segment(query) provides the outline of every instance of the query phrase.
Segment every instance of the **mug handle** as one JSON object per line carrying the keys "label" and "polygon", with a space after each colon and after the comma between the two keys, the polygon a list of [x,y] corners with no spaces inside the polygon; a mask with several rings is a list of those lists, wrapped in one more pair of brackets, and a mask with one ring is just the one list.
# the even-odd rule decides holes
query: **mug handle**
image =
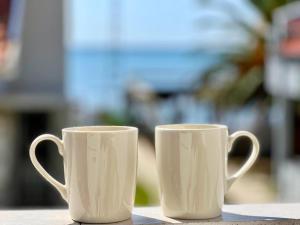
{"label": "mug handle", "polygon": [[37,145],[41,142],[45,140],[49,140],[54,142],[57,145],[58,149],[60,155],[63,156],[63,151],[64,147],[63,143],[60,139],[53,135],[48,134],[45,134],[38,136],[31,144],[29,153],[31,161],[34,166],[39,173],[51,184],[56,188],[61,195],[63,199],[67,202],[67,195],[66,186],[59,182],[50,175],[41,165],[38,161],[35,153]]}
{"label": "mug handle", "polygon": [[251,133],[247,131],[238,131],[229,136],[228,151],[229,154],[232,149],[233,143],[240,137],[245,136],[243,137],[248,137],[251,141],[252,142],[252,146],[251,153],[249,157],[242,167],[235,173],[229,177],[227,177],[227,186],[226,190],[228,191],[231,186],[235,181],[246,173],[252,166],[256,160],[258,156],[259,152],[259,143],[256,137]]}

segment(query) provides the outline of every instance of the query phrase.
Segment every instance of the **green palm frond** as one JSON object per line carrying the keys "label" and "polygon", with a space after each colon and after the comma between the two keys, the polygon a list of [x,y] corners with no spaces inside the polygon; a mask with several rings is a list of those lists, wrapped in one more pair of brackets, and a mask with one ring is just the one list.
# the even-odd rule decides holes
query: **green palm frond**
{"label": "green palm frond", "polygon": [[255,7],[264,17],[267,21],[271,22],[272,20],[272,13],[273,13],[275,9],[279,7],[295,1],[298,1],[296,0],[250,0],[250,1]]}
{"label": "green palm frond", "polygon": [[[226,12],[231,21],[230,24],[230,30],[235,28],[248,34],[249,38],[249,42],[243,46],[238,45],[234,48],[228,49],[227,53],[219,54],[220,58],[219,62],[212,66],[201,75],[201,80],[197,95],[200,99],[205,99],[213,102],[217,107],[228,107],[246,104],[249,101],[259,98],[269,98],[263,87],[266,42],[266,38],[269,24],[272,24],[272,14],[275,9],[288,3],[295,1],[296,0],[267,0],[263,1],[259,0],[249,0],[249,3],[257,10],[257,14],[261,16],[262,20],[258,20],[258,24],[249,24],[241,18],[240,13],[236,7],[232,2],[218,1],[218,5],[214,0],[216,10]],[[218,21],[210,19],[217,25],[211,27],[214,29],[221,29],[226,30],[228,27],[228,23],[218,23]],[[222,80],[221,86],[218,82],[218,76],[225,76],[231,78]],[[225,70],[229,67],[234,68],[234,72]],[[201,26],[206,25],[203,22]],[[256,94],[260,91],[260,95]]]}

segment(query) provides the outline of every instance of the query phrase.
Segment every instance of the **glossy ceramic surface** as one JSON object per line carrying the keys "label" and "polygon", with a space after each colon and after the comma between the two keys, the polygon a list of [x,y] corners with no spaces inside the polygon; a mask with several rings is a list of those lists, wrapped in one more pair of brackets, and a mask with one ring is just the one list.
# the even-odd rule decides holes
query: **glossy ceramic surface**
{"label": "glossy ceramic surface", "polygon": [[[160,184],[161,198],[161,204],[165,216],[183,219],[205,219],[220,216],[224,200],[224,195],[227,190],[236,179],[241,176],[252,166],[258,155],[259,149],[259,145],[257,140],[253,134],[245,131],[240,131],[229,136],[227,127],[222,125],[180,124],[176,125],[162,125],[156,127],[155,135],[156,157]],[[237,173],[230,177],[227,176],[227,155],[231,148],[233,142],[240,136],[245,136],[249,137],[253,144],[251,155],[247,161]]]}
{"label": "glossy ceramic surface", "polygon": [[[56,137],[48,134],[37,137],[33,142],[30,149],[30,156],[33,164],[43,177],[53,185],[61,194],[64,199],[68,202],[71,218],[76,221],[91,223],[110,223],[125,220],[130,218],[134,202],[135,188],[136,184],[137,156],[138,147],[137,146],[138,132],[137,128],[131,127],[107,126],[99,126],[95,127],[79,127],[62,129],[63,137],[62,141]],[[36,159],[35,154],[35,149],[38,143],[44,140],[52,140],[57,144],[59,151],[64,159],[65,185],[61,184],[53,178],[44,170]]]}

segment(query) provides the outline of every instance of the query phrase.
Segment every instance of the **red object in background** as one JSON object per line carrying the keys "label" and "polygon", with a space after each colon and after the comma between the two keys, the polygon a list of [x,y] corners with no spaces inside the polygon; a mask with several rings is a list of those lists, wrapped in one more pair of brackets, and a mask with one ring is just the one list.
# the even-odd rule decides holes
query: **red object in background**
{"label": "red object in background", "polygon": [[1,0],[0,3],[0,19],[2,24],[3,22],[7,24],[9,16],[10,8],[10,6],[11,0]]}
{"label": "red object in background", "polygon": [[288,22],[288,37],[291,37],[300,38],[300,18],[296,18],[298,19],[294,19]]}
{"label": "red object in background", "polygon": [[280,47],[280,51],[283,56],[287,57],[296,58],[300,57],[300,38],[289,38],[291,39],[286,39],[281,42]]}
{"label": "red object in background", "polygon": [[284,57],[295,58],[299,58],[300,56],[300,18],[296,18],[298,19],[294,19],[288,22],[287,35],[287,37],[283,39],[281,43],[280,44],[280,52]]}
{"label": "red object in background", "polygon": [[5,61],[5,55],[7,48],[8,44],[7,35],[7,24],[8,24],[10,8],[11,0],[1,0],[0,3],[0,64],[3,64]]}

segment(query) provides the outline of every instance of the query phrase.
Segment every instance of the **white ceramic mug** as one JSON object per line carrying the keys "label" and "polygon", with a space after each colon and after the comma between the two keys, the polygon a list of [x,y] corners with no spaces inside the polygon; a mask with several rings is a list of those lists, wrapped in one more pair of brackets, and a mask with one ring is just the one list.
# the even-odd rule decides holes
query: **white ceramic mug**
{"label": "white ceramic mug", "polygon": [[[134,201],[136,182],[137,163],[138,143],[138,129],[134,127],[118,126],[92,126],[90,127],[80,127],[66,128],[62,130],[62,140],[53,135],[45,134],[38,137],[32,142],[30,149],[30,157],[33,164],[39,173],[60,192],[63,198],[68,204],[72,220],[89,223],[109,223],[130,219]],[[64,164],[65,184],[62,184],[49,175],[37,160],[35,153],[36,148],[39,143],[45,140],[52,140],[57,146],[59,152],[64,159]]]}
{"label": "white ceramic mug", "polygon": [[[235,180],[245,174],[253,164],[257,158],[259,151],[259,144],[255,136],[249,132],[245,131],[238,131],[229,136],[227,127],[223,125],[190,124],[158,125],[155,130],[155,136],[156,156],[160,187],[161,199],[162,208],[165,216],[183,219],[205,219],[220,216],[224,200],[224,195]],[[242,167],[233,175],[228,178],[227,171],[227,161],[228,155],[235,140],[242,136],[247,136],[252,142],[252,148],[250,157]]]}

